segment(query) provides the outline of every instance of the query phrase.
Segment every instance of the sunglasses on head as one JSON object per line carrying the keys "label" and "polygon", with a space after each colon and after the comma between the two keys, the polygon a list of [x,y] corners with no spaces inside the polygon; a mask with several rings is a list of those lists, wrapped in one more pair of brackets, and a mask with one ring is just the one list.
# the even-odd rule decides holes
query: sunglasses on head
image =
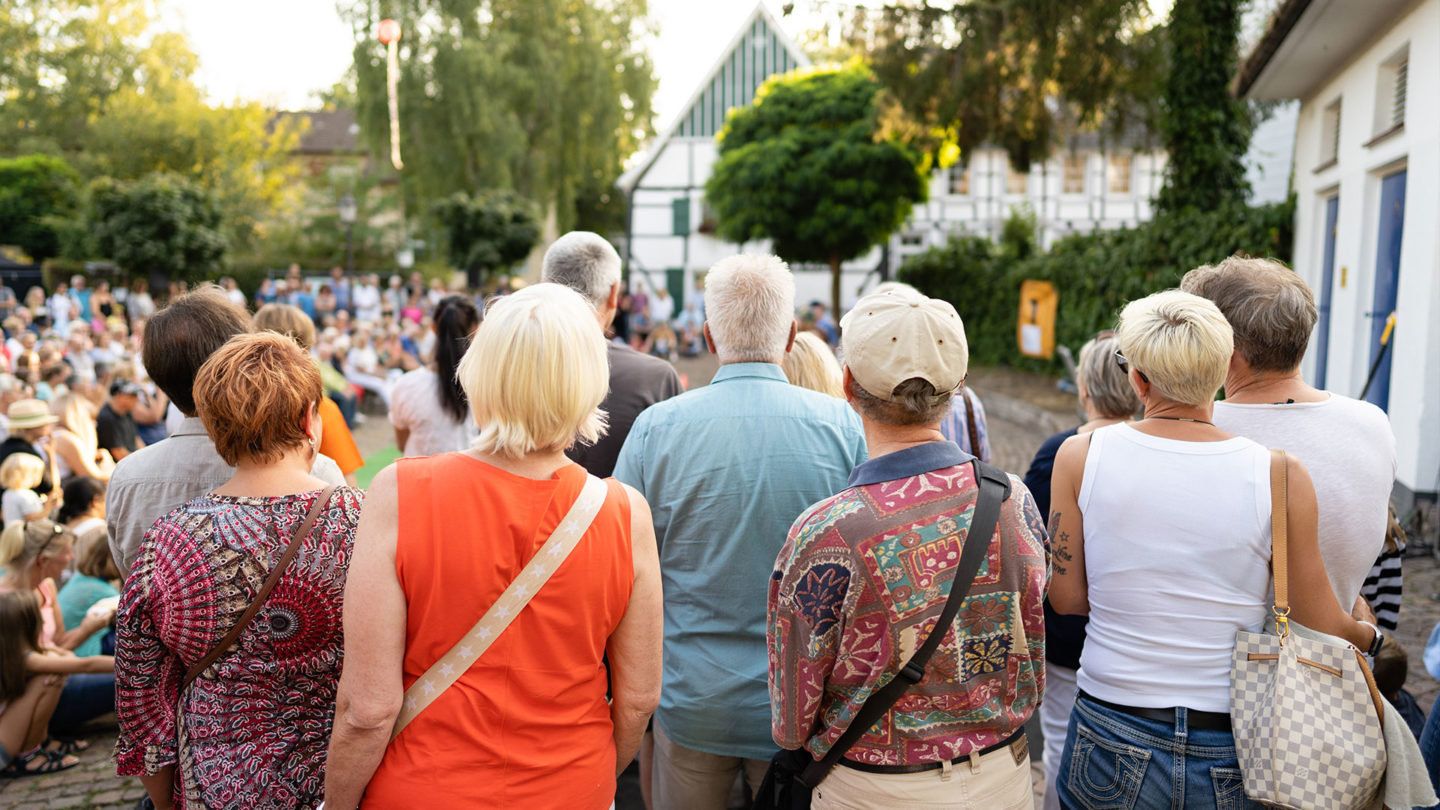
{"label": "sunglasses on head", "polygon": [[[36,554],[37,558],[43,555],[50,545],[54,542],[55,538],[64,532],[64,527],[58,523],[52,525],[53,531],[46,539]],[[28,521],[23,524],[22,529],[23,534],[28,534],[29,525]]]}
{"label": "sunglasses on head", "polygon": [[[1127,358],[1118,349],[1113,352],[1117,366],[1127,375],[1129,374],[1132,366],[1131,361]],[[1148,383],[1149,381],[1144,373],[1136,369],[1141,379]]]}

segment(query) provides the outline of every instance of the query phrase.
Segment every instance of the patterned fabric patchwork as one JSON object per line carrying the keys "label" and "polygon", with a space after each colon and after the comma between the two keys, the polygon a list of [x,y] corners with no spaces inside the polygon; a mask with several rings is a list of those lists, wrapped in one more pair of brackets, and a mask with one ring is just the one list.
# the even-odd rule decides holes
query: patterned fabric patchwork
{"label": "patterned fabric patchwork", "polygon": [[[771,697],[774,738],[784,748],[803,746],[819,757],[835,742],[867,698],[890,681],[928,635],[948,596],[974,511],[977,490],[970,465],[964,464],[903,479],[851,488],[812,507],[796,522],[778,556],[770,588]],[[997,538],[988,538],[987,558],[921,680],[845,755],[850,759],[875,764],[909,764],[957,757],[998,742],[1021,727],[1038,702],[1044,687],[1044,632],[1042,602],[1048,573],[1048,549],[1042,518],[1024,485],[1012,477],[1012,494],[1002,509]]]}

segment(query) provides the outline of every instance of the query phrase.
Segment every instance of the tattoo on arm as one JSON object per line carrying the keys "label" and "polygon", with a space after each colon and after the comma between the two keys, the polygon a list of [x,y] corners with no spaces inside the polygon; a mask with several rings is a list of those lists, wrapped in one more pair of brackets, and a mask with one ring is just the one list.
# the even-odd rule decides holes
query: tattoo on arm
{"label": "tattoo on arm", "polygon": [[1068,550],[1069,538],[1068,532],[1058,531],[1054,545],[1054,556],[1052,560],[1052,566],[1059,575],[1065,575],[1069,572],[1067,564],[1073,562],[1073,554]]}

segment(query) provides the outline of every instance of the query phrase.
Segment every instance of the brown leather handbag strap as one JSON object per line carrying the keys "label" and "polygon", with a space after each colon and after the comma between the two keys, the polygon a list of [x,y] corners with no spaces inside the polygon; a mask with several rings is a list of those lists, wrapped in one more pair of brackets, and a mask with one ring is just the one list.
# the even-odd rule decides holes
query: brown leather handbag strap
{"label": "brown leather handbag strap", "polygon": [[1279,625],[1288,632],[1285,620],[1290,612],[1288,588],[1289,581],[1288,570],[1287,458],[1285,452],[1280,450],[1270,450],[1270,461],[1272,552],[1272,572],[1274,584],[1274,611]]}
{"label": "brown leather handbag strap", "polygon": [[230,631],[195,665],[187,673],[181,688],[182,693],[189,684],[227,651],[239,637],[263,606],[269,595],[297,555],[304,540],[314,526],[325,506],[329,502],[337,487],[332,485],[324,489],[313,503],[303,522],[299,525],[283,555],[274,567],[255,598]]}

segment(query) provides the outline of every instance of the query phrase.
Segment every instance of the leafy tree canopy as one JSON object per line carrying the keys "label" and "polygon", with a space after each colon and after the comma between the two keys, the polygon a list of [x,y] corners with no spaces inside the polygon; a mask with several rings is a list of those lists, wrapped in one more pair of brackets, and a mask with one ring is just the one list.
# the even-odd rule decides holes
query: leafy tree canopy
{"label": "leafy tree canopy", "polygon": [[1146,0],[960,0],[948,3],[899,0],[876,8],[859,7],[835,23],[848,41],[859,44],[880,81],[894,94],[904,118],[943,165],[985,143],[1003,146],[1016,166],[1027,166],[1048,156],[1056,143],[1076,128],[1113,132],[1154,128],[1164,52]]}
{"label": "leafy tree canopy", "polygon": [[179,175],[155,173],[137,180],[124,182],[102,177],[90,185],[87,224],[94,252],[112,259],[122,271],[134,277],[163,277],[169,279],[201,280],[214,277],[218,273],[227,248],[227,240],[222,230],[219,206],[213,195],[197,184]]}
{"label": "leafy tree canopy", "polygon": [[275,210],[286,211],[293,201],[295,166],[283,158],[296,144],[299,132],[293,128],[271,129],[271,114],[257,103],[210,106],[192,79],[198,61],[181,34],[158,30],[149,0],[11,0],[0,5],[0,128],[8,136],[0,145],[0,156],[40,152],[63,156],[85,180],[105,176],[135,180],[155,171],[181,173],[215,194],[230,234],[242,241],[250,237],[257,221]]}
{"label": "leafy tree canopy", "polygon": [[531,204],[513,192],[500,190],[472,196],[459,192],[434,206],[433,213],[444,229],[451,264],[466,270],[471,287],[480,287],[490,273],[509,268],[525,258],[540,239],[540,229]]}
{"label": "leafy tree canopy", "polygon": [[31,155],[12,159],[0,159],[0,244],[19,246],[38,263],[59,255],[66,219],[75,213],[78,203],[78,175],[68,164],[56,157],[44,155]]}
{"label": "leafy tree canopy", "polygon": [[856,63],[839,69],[803,70],[770,79],[761,87],[752,106],[733,111],[720,135],[719,157],[706,186],[706,197],[717,218],[717,234],[734,242],[771,238],[776,253],[789,261],[826,263],[832,269],[832,304],[838,312],[840,263],[859,255],[888,237],[907,217],[913,204],[926,198],[919,151],[881,135],[881,86],[866,68]]}
{"label": "leafy tree canopy", "polygon": [[1243,163],[1251,132],[1249,112],[1241,101],[1233,97],[1229,89],[1236,68],[1241,0],[1176,0],[1168,30],[1172,55],[1170,72],[1166,78],[1161,126],[1169,156],[1165,182],[1157,199],[1157,207],[1168,211],[1192,207],[1204,210],[1244,203],[1249,191]]}
{"label": "leafy tree canopy", "polygon": [[420,205],[479,188],[511,189],[553,211],[560,230],[579,227],[605,231],[621,223],[621,201],[612,188],[626,160],[653,131],[651,101],[655,81],[642,42],[647,30],[647,0],[391,0],[385,3],[349,0],[340,5],[356,31],[355,69],[359,116],[373,154],[389,154],[389,132],[385,50],[375,37],[382,16],[401,22],[399,100],[406,199]]}

